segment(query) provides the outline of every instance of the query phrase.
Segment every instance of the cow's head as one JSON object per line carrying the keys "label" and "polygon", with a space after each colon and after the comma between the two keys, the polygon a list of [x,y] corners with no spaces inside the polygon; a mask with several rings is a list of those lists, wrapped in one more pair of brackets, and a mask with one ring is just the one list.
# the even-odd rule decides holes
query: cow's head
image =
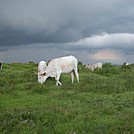
{"label": "cow's head", "polygon": [[38,72],[38,82],[41,84],[43,84],[46,80],[48,77],[49,76],[45,73],[47,72],[42,73],[42,74]]}

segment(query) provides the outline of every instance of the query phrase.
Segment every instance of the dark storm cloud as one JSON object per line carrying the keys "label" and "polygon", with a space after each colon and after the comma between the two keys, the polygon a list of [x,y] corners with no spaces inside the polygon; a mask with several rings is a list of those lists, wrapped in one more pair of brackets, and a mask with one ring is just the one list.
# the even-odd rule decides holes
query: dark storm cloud
{"label": "dark storm cloud", "polygon": [[10,62],[15,61],[25,62],[30,60],[37,61],[44,57],[47,59],[64,55],[69,54],[73,54],[77,57],[82,61],[87,62],[97,60],[108,60],[108,58],[112,60],[116,60],[116,63],[121,63],[128,59],[132,62],[134,62],[134,44],[133,46],[134,38],[134,0],[69,0],[65,1],[61,0],[0,0],[0,59],[4,61]]}
{"label": "dark storm cloud", "polygon": [[134,33],[134,18],[133,20],[134,12],[134,1],[130,0],[93,0],[95,1],[88,0],[70,0],[66,1],[60,0],[29,0],[0,0],[0,45],[14,45],[34,43],[34,42],[38,43],[42,42],[43,43],[50,42],[52,43],[77,41],[78,40],[86,37],[90,37],[93,34],[99,34],[103,32],[112,33],[124,32],[127,33]]}

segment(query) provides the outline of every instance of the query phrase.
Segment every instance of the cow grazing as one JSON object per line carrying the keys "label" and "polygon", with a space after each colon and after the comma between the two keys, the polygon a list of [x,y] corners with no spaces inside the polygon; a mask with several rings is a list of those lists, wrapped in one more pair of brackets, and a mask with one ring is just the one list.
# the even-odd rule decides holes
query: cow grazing
{"label": "cow grazing", "polygon": [[2,69],[2,62],[0,60],[0,69]]}
{"label": "cow grazing", "polygon": [[87,68],[93,71],[98,68],[102,69],[102,63],[100,62],[93,64],[86,64],[85,68]]}
{"label": "cow grazing", "polygon": [[38,82],[40,83],[42,80],[42,74],[44,73],[47,66],[46,62],[44,61],[40,61],[38,65],[38,74],[37,72],[38,76]]}
{"label": "cow grazing", "polygon": [[66,56],[64,57],[56,58],[49,61],[48,66],[47,66],[45,71],[42,75],[42,81],[39,81],[39,83],[43,84],[49,76],[50,77],[54,77],[56,81],[56,86],[57,86],[59,85],[57,84],[62,85],[60,81],[59,82],[61,74],[64,73],[71,73],[72,79],[72,84],[74,81],[74,75],[76,76],[78,83],[79,81],[79,76],[77,67],[78,63],[77,59],[73,56]]}

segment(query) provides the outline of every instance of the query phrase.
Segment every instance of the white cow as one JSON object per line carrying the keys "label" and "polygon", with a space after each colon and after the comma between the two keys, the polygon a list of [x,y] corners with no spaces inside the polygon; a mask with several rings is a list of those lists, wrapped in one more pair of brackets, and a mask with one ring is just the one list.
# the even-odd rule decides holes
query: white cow
{"label": "white cow", "polygon": [[78,83],[79,81],[79,76],[77,67],[78,63],[77,59],[73,56],[66,56],[64,57],[56,58],[49,61],[48,66],[47,65],[45,72],[42,74],[43,78],[42,76],[42,81],[39,81],[39,83],[43,84],[49,76],[50,77],[54,77],[56,81],[56,86],[57,86],[59,85],[57,84],[62,85],[60,81],[59,82],[61,74],[64,73],[71,73],[72,79],[72,84],[74,81],[74,75],[75,73]]}
{"label": "white cow", "polygon": [[44,73],[47,66],[46,62],[44,61],[40,61],[38,65],[38,74],[37,72],[38,76],[38,82],[40,83],[42,80],[42,74]]}
{"label": "white cow", "polygon": [[2,69],[2,62],[0,60],[0,69]]}
{"label": "white cow", "polygon": [[102,69],[102,65],[104,65],[100,62],[93,64],[86,64],[85,68],[87,68],[93,71],[98,68]]}

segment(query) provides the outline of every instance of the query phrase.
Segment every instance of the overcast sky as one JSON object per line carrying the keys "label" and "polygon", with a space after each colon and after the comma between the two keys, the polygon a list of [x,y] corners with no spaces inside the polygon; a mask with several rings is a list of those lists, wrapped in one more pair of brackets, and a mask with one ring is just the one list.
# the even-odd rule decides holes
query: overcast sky
{"label": "overcast sky", "polygon": [[0,60],[4,62],[27,62],[31,61],[38,62],[41,60],[49,61],[47,60],[57,57],[68,55],[72,55],[76,56],[78,60],[85,64],[86,63],[94,63],[99,61],[106,62],[110,62],[114,64],[121,64],[125,62],[134,63],[134,0],[66,0],[68,1],[60,0],[0,0]]}

